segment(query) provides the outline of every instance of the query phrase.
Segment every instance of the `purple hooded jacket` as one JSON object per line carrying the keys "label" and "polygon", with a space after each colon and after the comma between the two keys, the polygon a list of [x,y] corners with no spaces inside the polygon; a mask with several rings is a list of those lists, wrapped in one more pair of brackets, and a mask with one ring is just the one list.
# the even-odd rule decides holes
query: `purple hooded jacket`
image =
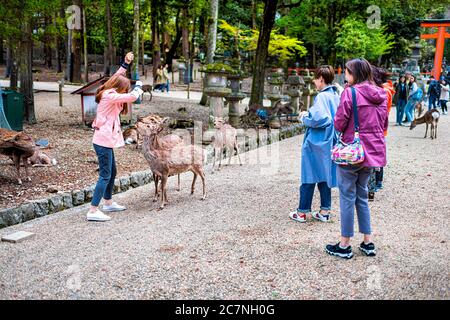
{"label": "purple hooded jacket", "polygon": [[[388,126],[387,95],[384,89],[370,83],[367,81],[362,83],[354,85],[356,92],[356,97],[359,121],[360,133],[360,139],[364,149],[365,155],[365,160],[360,164],[365,167],[383,167],[387,164],[386,157],[386,147],[384,133]],[[354,118],[353,113],[351,88],[347,87],[342,93],[340,103],[334,121],[335,129],[343,134],[342,142],[349,143],[353,142],[354,136]]]}

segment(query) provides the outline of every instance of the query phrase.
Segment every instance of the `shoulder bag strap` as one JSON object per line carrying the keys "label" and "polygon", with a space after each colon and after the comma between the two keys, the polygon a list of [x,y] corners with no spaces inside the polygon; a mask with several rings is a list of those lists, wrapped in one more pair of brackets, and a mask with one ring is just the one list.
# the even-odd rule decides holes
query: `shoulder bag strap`
{"label": "shoulder bag strap", "polygon": [[351,87],[352,95],[352,100],[354,119],[354,123],[355,133],[359,134],[359,122],[357,108],[356,93],[356,89],[353,87]]}

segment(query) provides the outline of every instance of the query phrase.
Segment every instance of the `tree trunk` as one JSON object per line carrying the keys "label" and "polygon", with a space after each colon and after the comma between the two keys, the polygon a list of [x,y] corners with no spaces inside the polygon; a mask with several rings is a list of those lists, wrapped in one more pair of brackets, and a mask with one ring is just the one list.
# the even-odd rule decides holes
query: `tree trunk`
{"label": "tree trunk", "polygon": [[4,62],[4,52],[3,54],[4,48],[4,40],[2,36],[0,36],[0,64],[3,64]]}
{"label": "tree trunk", "polygon": [[12,41],[9,41],[8,48],[7,65],[8,63],[7,70],[7,75],[9,76],[10,80],[10,88],[13,90],[17,90],[18,86],[18,64],[16,55],[19,50],[15,49],[13,43],[12,45]]}
{"label": "tree trunk", "polygon": [[19,63],[20,85],[20,91],[24,96],[25,115],[25,119],[29,124],[33,124],[37,123],[36,118],[34,106],[33,83],[33,76],[32,71],[33,63],[33,52],[32,27],[31,18],[25,18],[22,25],[22,37],[20,47]]}
{"label": "tree trunk", "polygon": [[107,30],[107,44],[108,44],[107,48],[105,48],[106,53],[105,56],[106,60],[105,58],[104,74],[109,76],[111,73],[111,66],[115,64],[113,44],[112,41],[112,18],[110,0],[106,0],[105,7],[105,11]]}
{"label": "tree trunk", "polygon": [[[62,50],[63,52],[61,37],[59,34],[59,32],[56,32],[55,37],[56,49],[55,47],[57,66],[57,73],[61,73],[62,71]],[[53,22],[55,30],[57,29],[57,20],[58,16],[57,13],[54,17],[54,21]]]}
{"label": "tree trunk", "polygon": [[[193,74],[194,61],[195,43],[195,39],[196,21],[197,17],[193,17],[193,22],[191,39],[190,54],[189,66],[189,71]],[[193,82],[193,75],[192,77],[189,75],[190,82]]]}
{"label": "tree trunk", "polygon": [[140,1],[138,0],[134,0],[134,4],[133,35],[133,48],[134,58],[132,70],[132,79],[137,80],[139,80],[139,59],[140,43],[139,39],[140,27]]}
{"label": "tree trunk", "polygon": [[219,7],[219,1],[217,0],[211,0],[210,11],[210,17],[208,25],[209,25],[208,31],[207,48],[206,63],[209,64],[214,62],[214,57],[216,48],[217,30],[218,11]]}
{"label": "tree trunk", "polygon": [[[217,24],[219,4],[219,0],[211,0],[210,9],[210,16],[208,20],[208,25],[207,46],[206,63],[209,64],[214,62],[214,57],[216,48],[217,30]],[[206,105],[208,102],[207,95],[203,92],[200,102],[201,105]],[[206,82],[206,76],[203,81],[204,87]]]}
{"label": "tree trunk", "polygon": [[[52,50],[51,46],[52,42],[51,35],[48,34],[48,32],[45,32],[44,41],[44,50],[45,60],[45,64],[48,69],[52,68]],[[49,26],[51,22],[51,18],[49,17],[45,17],[44,20],[44,30],[48,30],[48,26]]]}
{"label": "tree trunk", "polygon": [[167,64],[169,64],[170,71],[173,72],[172,67],[173,62],[173,58],[179,45],[181,38],[182,35],[180,25],[179,27],[180,14],[181,10],[178,10],[175,23],[176,29],[176,34],[175,39],[172,44],[167,54],[166,61]]}
{"label": "tree trunk", "polygon": [[274,24],[278,0],[265,0],[265,4],[263,22],[260,28],[255,60],[255,66],[253,72],[252,90],[249,105],[257,104],[262,105],[263,103],[265,72],[265,68],[268,55],[268,48],[270,40],[270,35]]}
{"label": "tree trunk", "polygon": [[157,69],[161,62],[161,55],[160,44],[159,33],[158,22],[159,16],[158,12],[159,6],[159,0],[152,0],[151,7],[151,18],[152,40],[152,44],[153,48],[152,57],[152,72],[153,80],[155,83],[157,74]]}
{"label": "tree trunk", "polygon": [[182,9],[182,54],[185,60],[188,61],[189,57],[189,20],[188,11],[186,8]]}
{"label": "tree trunk", "polygon": [[252,0],[252,10],[251,8],[252,16],[252,29],[256,30],[257,28],[256,17],[257,19],[257,11],[256,0]]}
{"label": "tree trunk", "polygon": [[83,38],[84,42],[83,45],[84,53],[83,55],[84,57],[85,81],[87,83],[89,82],[89,78],[88,61],[87,39],[87,33],[86,28],[87,30],[86,21],[86,15],[84,7],[82,12],[83,16]]}
{"label": "tree trunk", "polygon": [[[73,59],[72,64],[73,62],[73,70],[72,77],[71,81],[77,83],[82,83],[81,75],[82,53],[82,34],[81,30],[73,29],[72,32],[72,45]],[[73,4],[78,6],[82,9],[82,0],[73,0]]]}

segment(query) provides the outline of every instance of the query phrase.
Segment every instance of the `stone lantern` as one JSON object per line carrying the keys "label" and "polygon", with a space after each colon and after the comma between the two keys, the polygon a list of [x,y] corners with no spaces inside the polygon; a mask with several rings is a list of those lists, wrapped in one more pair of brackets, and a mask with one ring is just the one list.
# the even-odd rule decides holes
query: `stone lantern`
{"label": "stone lantern", "polygon": [[228,86],[231,90],[231,93],[227,96],[225,98],[228,103],[229,107],[229,111],[228,115],[229,119],[229,124],[236,128],[240,125],[240,116],[239,109],[240,101],[246,97],[245,93],[241,92],[241,80],[246,77],[240,71],[239,66],[233,65],[234,73],[228,74]]}
{"label": "stone lantern", "polygon": [[317,95],[317,91],[314,87],[312,81],[314,77],[310,74],[309,69],[306,69],[304,72],[303,78],[305,85],[304,84],[303,97],[303,101],[305,110],[303,111],[307,111],[312,104],[314,99],[314,96]]}
{"label": "stone lantern", "polygon": [[227,68],[231,67],[221,64],[211,64],[201,71],[206,74],[204,93],[209,97],[210,104],[209,109],[210,109],[209,116],[208,128],[213,130],[214,126],[214,117],[224,117],[224,102],[223,98],[227,96],[231,93],[231,89],[227,88],[227,76],[230,70]]}
{"label": "stone lantern", "polygon": [[299,112],[299,102],[300,98],[302,95],[302,91],[300,91],[304,88],[305,84],[305,83],[302,77],[298,75],[296,70],[295,69],[291,71],[291,75],[289,76],[287,80],[288,90],[288,95],[290,96],[291,100],[291,105],[293,109],[293,116],[298,116]]}
{"label": "stone lantern", "polygon": [[[282,69],[274,69],[270,76],[268,80],[269,86],[269,92],[266,97],[271,101],[271,105],[272,109],[275,106],[276,102],[282,99],[282,90],[284,82],[283,77]],[[269,120],[268,125],[272,128],[280,128],[281,124],[278,117],[275,115]]]}
{"label": "stone lantern", "polygon": [[186,61],[183,59],[179,59],[178,61],[179,79],[179,84],[184,84],[184,81],[185,73],[187,70]]}

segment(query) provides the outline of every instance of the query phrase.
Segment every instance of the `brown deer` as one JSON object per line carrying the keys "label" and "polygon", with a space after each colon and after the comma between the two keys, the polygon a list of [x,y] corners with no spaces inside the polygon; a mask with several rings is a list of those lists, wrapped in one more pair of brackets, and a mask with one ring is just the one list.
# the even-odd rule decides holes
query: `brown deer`
{"label": "brown deer", "polygon": [[229,158],[228,165],[230,165],[231,159],[235,149],[239,160],[239,163],[242,167],[242,163],[239,154],[239,150],[237,140],[237,132],[235,128],[228,124],[226,124],[223,118],[216,117],[214,121],[214,125],[216,130],[212,139],[212,145],[214,148],[214,160],[212,168],[212,173],[214,173],[214,169],[216,161],[217,156],[219,156],[219,161],[218,170],[220,170],[223,153],[224,149],[230,153]]}
{"label": "brown deer", "polygon": [[26,174],[26,180],[31,181],[29,174],[28,167],[28,158],[32,157],[35,152],[35,143],[31,136],[22,132],[18,132],[1,128],[0,129],[0,154],[10,157],[13,161],[15,165],[16,169],[17,177],[18,184],[22,184],[20,173],[21,161],[24,165]]}
{"label": "brown deer", "polygon": [[203,188],[203,195],[202,200],[206,199],[205,186],[205,176],[203,170],[203,164],[206,163],[206,153],[201,147],[190,144],[179,143],[171,147],[165,145],[159,135],[164,129],[164,125],[167,120],[167,117],[160,122],[152,121],[141,121],[137,122],[136,126],[140,134],[144,138],[143,147],[143,153],[150,166],[154,176],[161,179],[161,201],[160,210],[168,203],[167,194],[167,181],[169,176],[183,173],[189,171],[193,172],[194,176],[191,188],[191,194],[194,194],[196,178],[197,179],[198,174],[202,180]]}
{"label": "brown deer", "polygon": [[418,124],[421,124],[426,123],[426,130],[424,138],[427,138],[428,126],[430,123],[431,127],[431,139],[436,139],[437,137],[437,125],[439,120],[440,114],[438,110],[436,109],[432,109],[428,111],[427,111],[423,116],[412,121],[410,126],[410,130],[414,129]]}
{"label": "brown deer", "polygon": [[28,159],[28,163],[32,165],[34,167],[46,167],[58,165],[56,159],[52,158],[50,158],[47,154],[42,151],[38,149],[33,153],[35,154],[29,158]]}
{"label": "brown deer", "polygon": [[[161,137],[161,141],[162,147],[166,149],[170,149],[179,144],[183,144],[183,139],[177,135],[169,134]],[[150,115],[146,117],[140,117],[137,122],[159,124],[163,122],[163,119],[157,115]],[[153,172],[153,179],[155,186],[155,196],[153,201],[156,202],[159,196],[159,182],[161,177]],[[137,136],[138,145],[142,143],[139,133],[136,126],[134,126]],[[180,175],[178,173],[178,182],[177,191],[181,191]]]}

